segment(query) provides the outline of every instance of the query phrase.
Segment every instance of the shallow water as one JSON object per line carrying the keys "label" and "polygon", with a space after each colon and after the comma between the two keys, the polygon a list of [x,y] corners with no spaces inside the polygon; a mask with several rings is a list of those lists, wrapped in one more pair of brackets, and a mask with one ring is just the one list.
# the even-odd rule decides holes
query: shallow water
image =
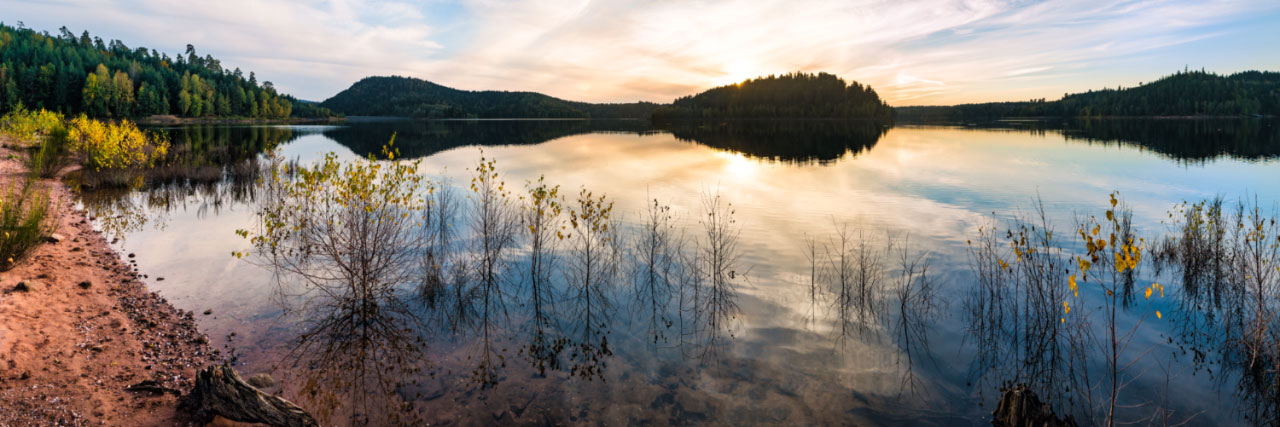
{"label": "shallow water", "polygon": [[[271,372],[287,384],[282,393],[335,424],[415,422],[486,424],[494,422],[884,424],[986,425],[1002,384],[1029,374],[996,363],[1016,345],[973,338],[965,298],[974,286],[966,249],[981,225],[1030,213],[1038,196],[1055,226],[1068,235],[1076,215],[1102,215],[1114,190],[1133,208],[1135,228],[1150,239],[1168,232],[1168,212],[1179,202],[1222,196],[1257,198],[1265,207],[1280,199],[1280,138],[1270,121],[1117,121],[1070,123],[1009,123],[996,127],[899,126],[887,129],[870,123],[815,122],[696,125],[655,128],[642,122],[517,121],[355,121],[341,126],[163,128],[192,165],[134,191],[86,192],[83,202],[104,229],[118,235],[121,253],[134,253],[151,287],[181,309],[195,311],[204,331],[237,356],[241,372]],[[380,349],[314,372],[293,353],[306,320],[298,297],[285,295],[263,263],[230,255],[251,246],[234,231],[252,225],[256,205],[250,165],[222,171],[222,165],[251,163],[265,147],[278,146],[282,157],[308,162],[334,151],[345,160],[375,152],[394,134],[402,155],[420,160],[431,180],[467,183],[480,156],[495,159],[504,180],[515,185],[543,176],[571,196],[582,187],[611,198],[627,229],[635,228],[653,198],[670,207],[680,231],[693,240],[699,234],[703,196],[716,193],[731,204],[741,240],[732,296],[737,308],[723,325],[686,332],[677,303],[664,309],[672,323],[655,344],[642,307],[622,280],[608,292],[616,307],[605,328],[613,353],[601,359],[600,376],[585,378],[554,369],[540,376],[517,349],[532,339],[519,284],[512,279],[509,304],[487,340],[473,327],[424,322],[409,335],[426,343],[409,355]],[[819,253],[833,245],[840,226],[880,248],[890,240],[931,258],[929,275],[938,288],[916,317],[888,294],[874,316],[852,318],[836,304],[830,279],[812,289],[806,237],[815,239]],[[1122,415],[1137,420],[1159,405],[1203,424],[1244,424],[1230,373],[1211,374],[1166,340],[1175,333],[1171,320],[1149,320],[1141,326],[1133,348],[1150,349],[1125,401],[1145,405]],[[503,356],[496,383],[486,388],[470,374],[487,347]],[[511,264],[518,269],[522,251],[513,251]],[[336,393],[310,395],[308,386]],[[431,307],[413,307],[427,319]],[[574,325],[565,308],[561,324]],[[1168,313],[1172,302],[1154,303]],[[907,323],[921,334],[903,333]]]}

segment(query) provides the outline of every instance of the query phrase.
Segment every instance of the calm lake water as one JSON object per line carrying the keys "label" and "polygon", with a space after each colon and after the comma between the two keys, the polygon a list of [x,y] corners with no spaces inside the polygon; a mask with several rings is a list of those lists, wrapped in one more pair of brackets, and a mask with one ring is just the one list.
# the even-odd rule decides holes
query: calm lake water
{"label": "calm lake water", "polygon": [[[242,374],[268,372],[285,385],[280,392],[333,424],[455,423],[728,424],[848,424],[987,425],[1004,382],[1034,382],[1056,368],[1031,363],[1035,337],[983,333],[973,314],[975,279],[967,249],[983,227],[994,223],[1002,233],[1017,216],[1032,214],[1038,197],[1069,251],[1076,251],[1074,218],[1104,214],[1113,191],[1132,207],[1135,229],[1152,242],[1170,231],[1169,213],[1178,203],[1215,197],[1258,199],[1265,208],[1280,200],[1280,131],[1272,121],[1100,121],[1077,123],[1014,122],[988,127],[886,126],[857,122],[768,122],[654,127],[646,122],[526,121],[354,121],[338,126],[191,127],[166,129],[183,164],[154,172],[140,190],[84,191],[83,203],[150,279],[149,286],[181,309],[194,311],[204,332],[236,357]],[[603,296],[611,305],[586,341],[572,294],[557,288],[550,332],[572,344],[553,360],[524,351],[536,340],[526,289],[518,274],[527,253],[522,246],[510,251],[504,305],[486,322],[450,322],[437,308],[414,302],[410,309],[420,317],[406,330],[371,337],[360,331],[314,331],[305,296],[277,281],[261,258],[231,256],[252,246],[234,231],[253,225],[260,194],[253,181],[262,151],[277,146],[281,157],[309,163],[332,151],[345,160],[377,152],[394,134],[402,156],[419,159],[430,180],[465,185],[481,156],[494,160],[503,180],[516,189],[541,176],[573,197],[581,187],[610,198],[627,236],[636,236],[652,200],[670,208],[676,230],[692,246],[703,234],[704,198],[719,194],[741,234],[725,308],[685,303],[677,288],[656,304],[639,297],[623,273]],[[1236,393],[1237,373],[1194,357],[1196,349],[1181,340],[1175,283],[1147,268],[1138,282],[1165,281],[1172,291],[1163,299],[1122,313],[1122,323],[1145,316],[1126,357],[1144,355],[1121,396],[1120,419],[1139,420],[1164,407],[1175,421],[1194,416],[1192,424],[1245,424],[1246,400]],[[841,231],[878,258],[880,285],[863,312],[843,304],[830,259]],[[904,300],[898,286],[900,251],[928,257],[931,287]],[[1087,416],[1066,381],[1037,391],[1079,417]],[[340,360],[316,360],[315,340],[344,341]],[[598,343],[601,336],[609,343],[594,359],[572,356],[580,343]],[[1081,311],[1098,316],[1097,288],[1085,287]],[[621,257],[624,270],[640,265],[630,248]]]}

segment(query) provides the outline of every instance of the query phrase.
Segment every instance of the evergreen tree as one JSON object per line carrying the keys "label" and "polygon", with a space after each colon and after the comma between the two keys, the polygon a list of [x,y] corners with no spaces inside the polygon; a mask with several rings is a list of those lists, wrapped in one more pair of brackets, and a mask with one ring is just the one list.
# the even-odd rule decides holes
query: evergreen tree
{"label": "evergreen tree", "polygon": [[[175,58],[143,47],[131,49],[119,40],[104,41],[83,31],[79,37],[64,27],[55,35],[26,28],[0,24],[0,115],[20,105],[35,108],[44,108],[72,115],[83,113],[93,117],[132,117],[158,114],[255,117],[275,119],[289,117],[297,100],[278,93],[269,85],[259,86],[253,72],[246,80],[240,70],[226,71],[219,60],[208,55],[200,56],[192,45]],[[334,115],[328,110],[314,105],[307,110],[308,117],[325,117]],[[270,105],[269,114],[259,114],[260,105]]]}

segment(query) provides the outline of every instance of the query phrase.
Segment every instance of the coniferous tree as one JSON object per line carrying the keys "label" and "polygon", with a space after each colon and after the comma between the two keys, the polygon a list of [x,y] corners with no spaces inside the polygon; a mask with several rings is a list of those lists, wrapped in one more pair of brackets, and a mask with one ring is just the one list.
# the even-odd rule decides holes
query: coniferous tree
{"label": "coniferous tree", "polygon": [[[289,117],[301,101],[279,93],[269,85],[259,86],[253,72],[247,80],[240,70],[226,70],[216,57],[198,55],[194,46],[188,45],[183,54],[174,57],[141,47],[132,50],[119,40],[104,41],[85,32],[77,36],[64,27],[55,35],[26,28],[0,24],[0,115],[21,105],[31,108],[43,108],[73,115],[83,113],[93,117],[111,117],[120,118],[164,114],[187,116],[222,116],[276,119]],[[307,117],[329,117],[333,112],[313,104],[306,107]]]}

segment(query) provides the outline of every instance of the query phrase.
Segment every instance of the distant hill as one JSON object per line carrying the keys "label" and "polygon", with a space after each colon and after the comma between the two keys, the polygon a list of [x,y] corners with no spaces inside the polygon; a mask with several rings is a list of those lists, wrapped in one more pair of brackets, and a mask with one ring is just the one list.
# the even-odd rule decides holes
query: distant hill
{"label": "distant hill", "polygon": [[1223,116],[1280,115],[1280,73],[1267,71],[1246,71],[1225,76],[1199,71],[1183,71],[1137,87],[1110,89],[1065,95],[1062,99],[1054,101],[1039,100],[956,105],[950,106],[898,107],[898,117],[905,121],[986,121],[1012,117],[1094,117],[1137,116]]}
{"label": "distant hill", "polygon": [[436,118],[646,118],[657,104],[645,102],[618,104],[596,104],[568,101],[534,92],[470,91],[451,88],[420,79],[397,76],[383,77],[366,77],[345,90],[322,102],[320,106],[346,115]]}
{"label": "distant hill", "polygon": [[653,112],[652,118],[656,121],[698,119],[819,118],[844,118],[893,119],[895,111],[882,101],[874,90],[855,81],[847,82],[831,73],[793,73],[778,76],[772,75],[744,81],[738,84],[717,87],[698,94],[677,99],[671,105],[660,107]]}

